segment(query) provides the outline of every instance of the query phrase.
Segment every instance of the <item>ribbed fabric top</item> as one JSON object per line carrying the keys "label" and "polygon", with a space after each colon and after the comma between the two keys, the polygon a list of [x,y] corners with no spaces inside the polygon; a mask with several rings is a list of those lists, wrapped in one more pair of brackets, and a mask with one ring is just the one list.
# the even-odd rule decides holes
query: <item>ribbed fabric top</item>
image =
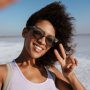
{"label": "ribbed fabric top", "polygon": [[55,85],[53,78],[49,71],[46,69],[48,76],[47,80],[41,83],[35,83],[31,81],[30,81],[27,79],[26,78],[23,74],[18,66],[14,60],[13,62],[9,63],[12,70],[12,75],[9,82],[6,90],[58,90]]}

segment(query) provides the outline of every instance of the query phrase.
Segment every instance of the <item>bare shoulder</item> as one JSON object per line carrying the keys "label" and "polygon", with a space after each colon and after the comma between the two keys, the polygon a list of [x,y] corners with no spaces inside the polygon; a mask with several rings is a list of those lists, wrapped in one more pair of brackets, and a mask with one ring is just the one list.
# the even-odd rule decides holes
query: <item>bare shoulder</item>
{"label": "bare shoulder", "polygon": [[0,76],[5,74],[6,72],[7,74],[7,65],[5,64],[1,65],[0,66]]}
{"label": "bare shoulder", "polygon": [[7,72],[7,65],[5,64],[1,65],[0,66],[0,90],[6,78]]}

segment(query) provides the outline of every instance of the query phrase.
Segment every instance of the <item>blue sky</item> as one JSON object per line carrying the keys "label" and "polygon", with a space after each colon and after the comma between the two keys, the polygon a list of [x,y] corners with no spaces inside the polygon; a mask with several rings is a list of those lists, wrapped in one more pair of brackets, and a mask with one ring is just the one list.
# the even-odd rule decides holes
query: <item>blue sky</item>
{"label": "blue sky", "polygon": [[[46,5],[54,1],[60,1],[58,0],[19,0],[18,2],[9,6],[8,7],[1,10],[0,11],[0,36],[7,35],[21,35],[21,33],[23,29],[25,26],[27,20],[31,14],[40,9]],[[75,17],[76,20],[74,22],[76,30],[77,35],[78,34],[83,33],[90,33],[90,0],[61,0],[62,3],[65,4],[66,7],[68,12],[72,15],[71,16]]]}

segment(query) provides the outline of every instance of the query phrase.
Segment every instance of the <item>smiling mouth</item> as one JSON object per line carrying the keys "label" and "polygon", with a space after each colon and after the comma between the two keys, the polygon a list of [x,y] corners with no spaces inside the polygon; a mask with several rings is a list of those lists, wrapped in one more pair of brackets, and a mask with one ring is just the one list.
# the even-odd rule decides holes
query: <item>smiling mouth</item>
{"label": "smiling mouth", "polygon": [[38,45],[34,43],[33,46],[34,44],[34,50],[38,53],[42,52],[43,50],[43,48],[42,48]]}

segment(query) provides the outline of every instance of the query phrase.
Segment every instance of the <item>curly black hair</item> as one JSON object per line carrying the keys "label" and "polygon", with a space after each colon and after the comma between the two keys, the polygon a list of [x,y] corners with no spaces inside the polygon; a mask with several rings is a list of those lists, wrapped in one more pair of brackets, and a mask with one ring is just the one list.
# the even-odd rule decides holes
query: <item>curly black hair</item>
{"label": "curly black hair", "polygon": [[52,48],[44,55],[36,60],[37,61],[37,65],[50,66],[54,64],[57,60],[54,54],[54,50],[55,48],[58,49],[58,50],[61,55],[60,51],[59,46],[58,47],[59,43],[62,43],[65,49],[66,53],[66,54],[71,55],[73,53],[74,49],[72,43],[72,38],[74,29],[73,24],[73,22],[71,22],[75,19],[74,18],[70,16],[70,14],[66,12],[66,9],[64,5],[59,1],[60,2],[54,2],[46,6],[33,14],[31,16],[28,20],[26,24],[26,28],[28,28],[30,26],[34,26],[38,21],[43,20],[48,20],[53,26],[56,31],[55,30],[56,34],[55,36],[59,41],[54,47],[50,47]]}

